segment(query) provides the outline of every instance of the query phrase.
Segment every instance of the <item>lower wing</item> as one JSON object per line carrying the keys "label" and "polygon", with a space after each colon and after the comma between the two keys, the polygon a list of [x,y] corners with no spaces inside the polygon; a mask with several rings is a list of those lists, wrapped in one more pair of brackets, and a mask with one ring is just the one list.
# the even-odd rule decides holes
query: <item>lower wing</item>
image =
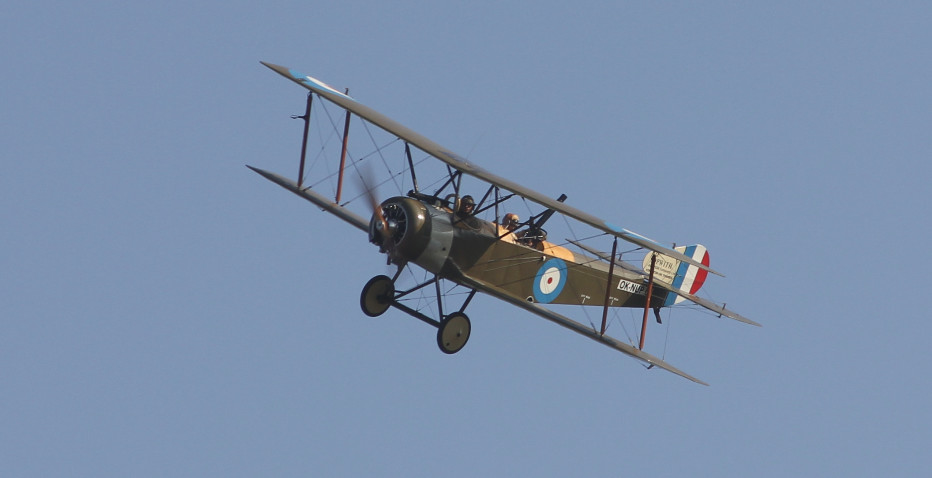
{"label": "lower wing", "polygon": [[521,308],[560,325],[577,333],[615,349],[642,361],[703,385],[709,384],[684,372],[656,357],[628,344],[606,335],[602,335],[597,331],[580,323],[537,304],[516,297],[493,285],[471,277],[466,277],[459,280],[465,285]]}

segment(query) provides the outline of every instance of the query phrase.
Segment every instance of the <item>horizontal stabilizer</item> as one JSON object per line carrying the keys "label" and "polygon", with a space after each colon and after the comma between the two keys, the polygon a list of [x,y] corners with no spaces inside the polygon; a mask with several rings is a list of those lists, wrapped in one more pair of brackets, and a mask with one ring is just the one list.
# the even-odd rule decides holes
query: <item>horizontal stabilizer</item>
{"label": "horizontal stabilizer", "polygon": [[[600,251],[581,242],[566,238],[566,241],[576,246],[585,251],[595,255],[596,256],[607,263],[611,263],[613,260],[610,254]],[[614,261],[616,267],[620,267],[631,272],[642,274],[642,270],[620,259]]]}
{"label": "horizontal stabilizer", "polygon": [[740,315],[734,312],[705,299],[696,296],[680,290],[672,285],[661,281],[655,280],[656,285],[698,305],[720,315],[751,325],[761,327],[761,324]]}

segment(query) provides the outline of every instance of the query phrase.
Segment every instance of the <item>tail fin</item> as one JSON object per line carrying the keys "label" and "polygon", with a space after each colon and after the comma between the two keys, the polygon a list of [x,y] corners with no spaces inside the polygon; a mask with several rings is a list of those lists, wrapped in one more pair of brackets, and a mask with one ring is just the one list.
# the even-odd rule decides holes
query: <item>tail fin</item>
{"label": "tail fin", "polygon": [[[694,295],[703,285],[709,272],[698,267],[661,254],[656,254],[657,259],[655,263],[655,279],[671,285],[676,289]],[[706,266],[710,264],[708,251],[703,245],[678,246],[674,249]],[[669,306],[681,302],[687,299],[671,293],[663,306]],[[647,254],[644,260],[643,266],[645,270],[650,270],[651,254]]]}

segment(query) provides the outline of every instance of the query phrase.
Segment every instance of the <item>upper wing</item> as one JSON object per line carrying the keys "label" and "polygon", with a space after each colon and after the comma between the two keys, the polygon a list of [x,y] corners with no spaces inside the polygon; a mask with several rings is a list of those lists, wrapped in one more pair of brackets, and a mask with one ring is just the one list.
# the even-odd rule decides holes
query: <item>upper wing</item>
{"label": "upper wing", "polygon": [[602,335],[597,331],[560,314],[554,312],[535,303],[528,302],[512,295],[489,283],[468,276],[461,279],[463,284],[524,309],[573,331],[638,359],[649,364],[663,369],[702,385],[709,384],[684,372],[656,357],[628,344],[606,335]]}
{"label": "upper wing", "polygon": [[721,276],[722,274],[679,252],[665,247],[646,237],[615,225],[504,178],[486,171],[444,147],[372,109],[316,79],[285,67],[265,62],[260,62],[265,66],[347,110],[389,132],[460,171],[496,186],[513,192],[533,202],[566,215],[607,233],[655,252],[661,253]]}

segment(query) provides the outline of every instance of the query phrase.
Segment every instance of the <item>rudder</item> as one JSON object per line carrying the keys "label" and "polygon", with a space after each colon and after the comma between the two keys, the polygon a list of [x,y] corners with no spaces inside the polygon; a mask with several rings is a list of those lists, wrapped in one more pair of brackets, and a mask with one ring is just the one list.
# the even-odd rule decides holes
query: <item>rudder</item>
{"label": "rudder", "polygon": [[[693,295],[701,289],[709,272],[691,264],[677,260],[662,254],[656,254],[657,259],[655,263],[655,278],[672,286],[678,290]],[[679,252],[708,267],[710,263],[708,250],[703,245],[697,244],[696,245],[682,246],[673,248]],[[663,306],[669,306],[687,300],[674,293],[669,295]],[[644,259],[643,266],[645,270],[649,270],[652,255],[648,254]]]}

